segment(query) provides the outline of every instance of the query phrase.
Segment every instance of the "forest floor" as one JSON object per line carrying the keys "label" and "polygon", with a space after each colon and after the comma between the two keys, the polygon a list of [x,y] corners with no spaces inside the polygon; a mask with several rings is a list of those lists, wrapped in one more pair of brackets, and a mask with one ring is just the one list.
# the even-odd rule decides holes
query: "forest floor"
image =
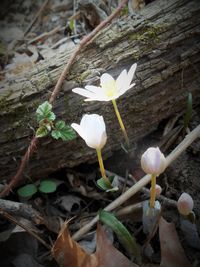
{"label": "forest floor", "polygon": [[[183,139],[186,134],[184,130],[180,130],[183,124],[183,116],[177,116],[173,128],[175,139],[167,139],[163,134],[168,124],[168,120],[162,122],[154,132],[144,138],[134,145],[134,149],[128,154],[122,149],[105,161],[105,168],[113,175],[119,176],[123,185],[122,190],[112,193],[105,193],[97,186],[96,181],[99,176],[98,164],[83,164],[72,169],[63,169],[45,178],[56,183],[56,191],[48,194],[37,192],[30,198],[22,199],[17,192],[18,187],[5,199],[27,204],[45,216],[46,220],[46,225],[35,225],[29,220],[17,216],[17,221],[19,221],[45,240],[49,244],[53,244],[56,240],[60,225],[63,221],[71,219],[68,230],[73,234],[85,224],[91,221],[100,209],[104,208],[121,194],[126,189],[142,178],[144,174],[140,166],[140,158],[143,152],[150,146],[159,146],[165,155],[169,154]],[[1,82],[22,74],[41,60],[49,60],[57,53],[66,51],[79,43],[82,38],[94,28],[95,20],[87,17],[87,10],[79,12],[78,6],[74,7],[75,1],[68,0],[64,1],[55,0],[51,1],[45,1],[44,8],[37,18],[37,12],[43,6],[44,1],[40,0],[12,1],[4,1],[1,9],[0,32],[0,76]],[[158,184],[162,187],[162,193],[170,202],[163,201],[162,216],[169,222],[173,222],[184,250],[180,255],[186,256],[193,267],[200,266],[200,241],[198,235],[200,231],[200,156],[200,140],[196,141],[173,162],[157,180]],[[2,267],[12,266],[17,267],[58,266],[51,256],[48,250],[31,235],[4,216],[0,214],[0,261]],[[143,233],[142,226],[142,207],[135,209],[117,217],[135,237],[137,241],[143,249],[142,266],[158,266],[169,267],[164,260],[164,256],[170,257],[169,251],[161,251],[163,236],[156,231],[149,236]],[[190,238],[185,236],[181,228],[181,218],[174,204],[170,204],[171,199],[176,201],[183,192],[190,194],[194,201],[194,212],[196,216],[195,222],[189,225],[187,231]],[[88,253],[94,253],[96,247],[95,236],[95,227],[91,233],[85,235],[79,243]],[[193,109],[189,127],[190,131],[200,124],[200,105]],[[148,194],[142,191],[127,201],[123,207],[137,203],[141,203],[149,198]],[[114,239],[114,246],[131,261],[133,259],[114,234],[109,231],[109,238]],[[167,242],[175,242],[174,235]],[[166,228],[163,234],[170,235]],[[178,260],[175,267],[182,263]],[[116,8],[115,0],[112,8]],[[102,14],[98,14],[100,21]],[[112,9],[108,4],[108,10]],[[195,226],[195,230],[190,228]],[[91,267],[96,265],[86,265]]]}

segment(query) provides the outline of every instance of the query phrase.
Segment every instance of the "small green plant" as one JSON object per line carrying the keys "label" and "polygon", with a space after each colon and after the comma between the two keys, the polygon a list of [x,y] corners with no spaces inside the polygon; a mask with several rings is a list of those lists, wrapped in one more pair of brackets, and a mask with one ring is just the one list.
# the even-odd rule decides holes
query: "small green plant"
{"label": "small green plant", "polygon": [[190,92],[188,95],[187,105],[186,112],[184,118],[184,128],[186,129],[188,127],[190,120],[192,116],[192,101],[193,103],[192,99],[192,95]]}
{"label": "small green plant", "polygon": [[135,239],[130,233],[124,225],[111,213],[104,210],[101,210],[99,213],[99,218],[101,222],[108,226],[114,231],[118,238],[118,239],[120,242],[130,255],[135,257],[137,262],[141,262],[141,254],[140,247],[137,243]]}
{"label": "small green plant", "polygon": [[39,127],[36,132],[36,137],[39,138],[47,136],[50,133],[52,137],[56,140],[60,138],[64,141],[68,141],[74,139],[76,136],[75,132],[70,126],[66,125],[64,121],[60,120],[55,122],[56,117],[53,111],[52,110],[52,105],[47,101],[46,101],[38,107],[36,111],[36,116],[38,124],[39,122]]}
{"label": "small green plant", "polygon": [[28,184],[20,188],[19,188],[17,192],[20,197],[26,198],[30,198],[36,193],[39,191],[43,193],[52,193],[56,191],[58,185],[55,181],[49,180],[44,180],[40,182],[38,186],[37,186],[34,184]]}

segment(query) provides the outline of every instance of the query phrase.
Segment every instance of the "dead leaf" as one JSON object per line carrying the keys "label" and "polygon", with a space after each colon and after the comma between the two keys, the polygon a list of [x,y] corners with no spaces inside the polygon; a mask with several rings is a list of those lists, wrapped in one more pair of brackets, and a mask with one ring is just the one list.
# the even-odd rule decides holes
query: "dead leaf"
{"label": "dead leaf", "polygon": [[134,264],[113,246],[111,241],[107,237],[104,229],[99,225],[97,229],[97,251],[93,254],[88,254],[80,247],[78,243],[71,238],[69,232],[67,228],[67,223],[64,223],[57,239],[54,244],[52,251],[53,256],[59,264],[63,267],[109,267],[138,267],[138,265]]}
{"label": "dead leaf", "polygon": [[175,227],[173,223],[168,223],[162,216],[159,223],[159,232],[161,248],[161,262],[160,267],[191,267],[190,263],[186,257],[183,249],[179,240]]}

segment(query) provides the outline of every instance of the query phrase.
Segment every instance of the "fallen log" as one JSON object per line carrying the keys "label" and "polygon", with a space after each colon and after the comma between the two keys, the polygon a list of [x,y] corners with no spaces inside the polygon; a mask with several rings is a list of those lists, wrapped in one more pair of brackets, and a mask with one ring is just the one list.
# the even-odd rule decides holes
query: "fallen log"
{"label": "fallen log", "polygon": [[[138,63],[135,80],[136,86],[118,100],[118,106],[125,124],[131,145],[155,129],[161,121],[177,113],[181,113],[185,108],[186,99],[189,91],[193,94],[194,106],[199,103],[200,95],[198,70],[200,66],[199,12],[200,6],[197,0],[187,1],[179,0],[161,1],[152,2],[138,14],[122,18],[114,22],[101,32],[85,50],[81,52],[71,70],[55,103],[54,111],[58,118],[62,118],[69,124],[73,122],[79,122],[84,113],[97,113],[103,115],[107,124],[108,141],[103,151],[106,158],[121,147],[120,143],[123,139],[111,103],[94,102],[85,104],[82,97],[71,92],[72,88],[89,84],[98,84],[100,75],[106,71],[116,77],[125,68],[129,68],[134,62]],[[9,179],[15,174],[21,159],[27,148],[37,126],[35,119],[35,109],[48,98],[64,66],[73,51],[66,54],[59,54],[50,61],[39,62],[33,69],[22,76],[15,79],[7,80],[0,84],[0,127],[1,131],[0,142],[1,147],[0,156],[0,180]],[[95,151],[87,147],[82,139],[78,137],[74,140],[69,142],[56,141],[49,138],[41,139],[36,152],[30,159],[24,175],[34,178],[41,178],[63,167],[72,167],[81,163],[96,161]]]}

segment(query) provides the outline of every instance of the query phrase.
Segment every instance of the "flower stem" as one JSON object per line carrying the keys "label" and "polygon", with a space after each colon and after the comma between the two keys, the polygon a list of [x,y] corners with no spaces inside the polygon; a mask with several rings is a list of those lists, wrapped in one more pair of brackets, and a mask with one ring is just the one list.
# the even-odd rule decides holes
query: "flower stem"
{"label": "flower stem", "polygon": [[150,200],[150,208],[154,208],[155,204],[156,194],[156,176],[157,175],[153,174],[151,176],[151,185]]}
{"label": "flower stem", "polygon": [[107,185],[110,187],[112,187],[111,183],[110,182],[105,173],[105,170],[102,157],[101,150],[102,149],[96,149],[97,153],[98,159],[99,164],[102,177]]}
{"label": "flower stem", "polygon": [[129,142],[128,136],[124,125],[120,114],[118,109],[116,101],[113,99],[112,101],[116,115],[117,117],[122,131],[127,145],[129,148],[130,143]]}

